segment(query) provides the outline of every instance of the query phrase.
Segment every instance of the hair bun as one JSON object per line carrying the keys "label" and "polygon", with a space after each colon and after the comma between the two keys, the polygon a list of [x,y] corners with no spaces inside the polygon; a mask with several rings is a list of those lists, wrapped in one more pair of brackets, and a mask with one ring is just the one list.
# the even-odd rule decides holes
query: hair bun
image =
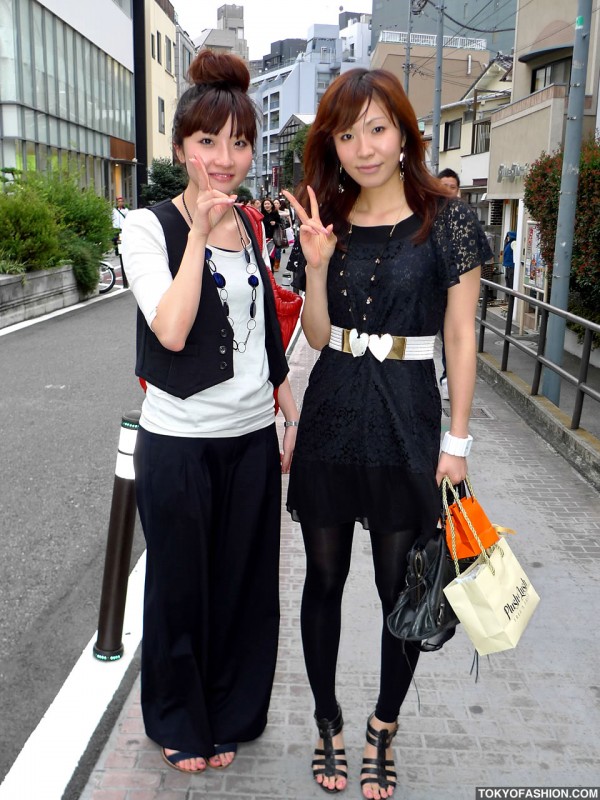
{"label": "hair bun", "polygon": [[250,74],[244,61],[238,56],[228,53],[216,53],[210,50],[202,50],[193,61],[188,72],[188,78],[191,83],[198,84],[220,86],[230,89],[238,89],[246,93],[250,83]]}

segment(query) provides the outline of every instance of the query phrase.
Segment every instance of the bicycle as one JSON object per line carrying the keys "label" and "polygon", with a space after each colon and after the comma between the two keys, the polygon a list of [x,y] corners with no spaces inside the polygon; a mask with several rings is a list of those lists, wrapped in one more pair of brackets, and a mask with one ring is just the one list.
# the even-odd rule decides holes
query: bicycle
{"label": "bicycle", "polygon": [[105,261],[100,261],[99,264],[99,285],[98,283],[99,294],[103,294],[108,292],[114,287],[116,280],[115,270],[111,264]]}

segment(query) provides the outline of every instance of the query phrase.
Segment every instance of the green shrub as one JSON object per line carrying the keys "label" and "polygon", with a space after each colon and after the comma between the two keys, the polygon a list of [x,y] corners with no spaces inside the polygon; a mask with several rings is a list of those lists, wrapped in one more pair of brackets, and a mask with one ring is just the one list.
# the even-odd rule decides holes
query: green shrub
{"label": "green shrub", "polygon": [[142,205],[151,205],[164,199],[171,199],[185,190],[188,180],[186,171],[180,163],[175,164],[168,158],[153,159],[148,175],[149,183],[141,186],[140,197]]}
{"label": "green shrub", "polygon": [[43,269],[58,265],[61,259],[60,228],[55,218],[53,211],[39,194],[21,186],[10,192],[0,193],[0,249],[6,262],[22,266],[28,271]]}
{"label": "green shrub", "polygon": [[23,265],[16,262],[2,252],[0,252],[0,274],[11,275],[17,275],[25,273],[25,268]]}
{"label": "green shrub", "polygon": [[34,188],[54,210],[55,216],[67,240],[74,235],[88,244],[99,259],[110,250],[113,236],[112,211],[110,204],[106,199],[97,195],[93,188],[80,188],[77,176],[63,172],[47,173],[28,173],[22,182],[24,187]]}
{"label": "green shrub", "polygon": [[99,260],[96,254],[94,246],[83,240],[72,237],[66,241],[66,251],[68,255],[68,259],[73,268],[73,272],[79,288],[85,296],[94,292],[99,282]]}
{"label": "green shrub", "polygon": [[[571,267],[569,310],[587,320],[598,321],[600,304],[600,138],[596,135],[582,141]],[[558,150],[551,154],[543,153],[531,166],[526,177],[524,198],[525,204],[532,215],[539,223],[541,252],[548,266],[550,280],[553,265],[563,159],[562,151]]]}

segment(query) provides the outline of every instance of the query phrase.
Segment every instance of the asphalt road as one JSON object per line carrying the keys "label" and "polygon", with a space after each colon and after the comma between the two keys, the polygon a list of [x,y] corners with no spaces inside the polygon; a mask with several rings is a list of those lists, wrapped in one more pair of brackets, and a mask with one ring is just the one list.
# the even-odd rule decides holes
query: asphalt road
{"label": "asphalt road", "polygon": [[[121,418],[123,414],[140,407],[143,396],[133,372],[135,351],[135,302],[130,293],[113,293],[94,304],[0,337],[0,450],[2,467],[0,483],[0,781],[61,686],[97,626],[106,539]],[[131,563],[135,562],[144,548],[141,532],[137,523]]]}

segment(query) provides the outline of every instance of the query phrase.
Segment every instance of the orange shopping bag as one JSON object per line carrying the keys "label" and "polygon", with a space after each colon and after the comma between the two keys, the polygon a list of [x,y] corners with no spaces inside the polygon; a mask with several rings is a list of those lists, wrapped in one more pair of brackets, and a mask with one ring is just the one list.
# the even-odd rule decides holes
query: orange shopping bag
{"label": "orange shopping bag", "polygon": [[[442,483],[442,487],[445,515],[445,524],[447,545],[450,551],[456,559],[471,558],[479,556],[483,548],[486,550],[499,540],[498,533],[514,533],[510,529],[502,528],[491,523],[474,494],[470,480],[467,475],[465,482],[468,492],[468,496],[462,497],[447,477]],[[455,530],[454,542],[457,552],[453,552],[453,539],[451,529],[452,524]],[[454,498],[454,502],[448,503],[448,494]]]}

